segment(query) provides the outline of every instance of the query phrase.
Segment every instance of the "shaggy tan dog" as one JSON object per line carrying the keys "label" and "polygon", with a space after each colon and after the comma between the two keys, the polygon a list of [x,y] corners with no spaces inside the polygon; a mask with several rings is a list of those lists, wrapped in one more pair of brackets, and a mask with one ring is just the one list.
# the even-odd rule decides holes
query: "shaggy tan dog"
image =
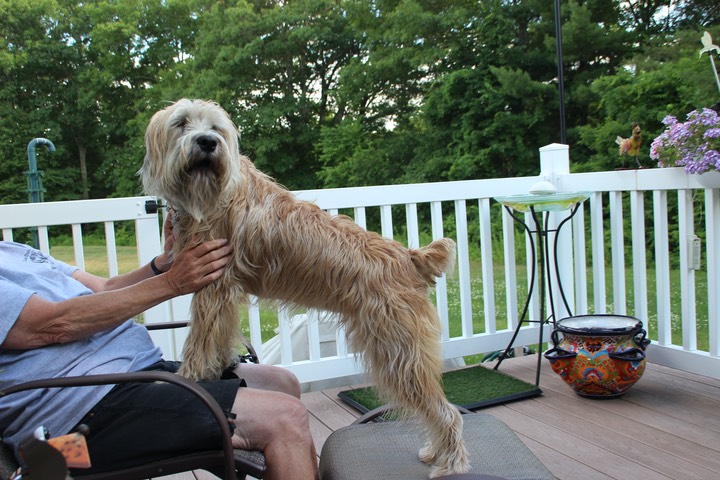
{"label": "shaggy tan dog", "polygon": [[457,410],[446,400],[441,384],[441,364],[438,314],[428,298],[428,287],[454,262],[454,241],[440,239],[417,251],[363,229],[346,216],[332,216],[312,203],[300,201],[254,167],[249,159],[239,154],[238,133],[228,114],[213,102],[182,100],[154,114],[146,133],[147,152],[141,173],[145,193],[162,197],[176,210],[175,237],[177,251],[189,243],[217,238],[228,238],[234,246],[234,259],[223,278],[193,295],[191,328],[184,348],[181,374],[193,379],[216,378],[234,356],[239,334],[238,307],[250,294],[289,305],[320,309],[338,313],[353,351],[361,352],[380,393],[389,401],[421,419],[429,440],[420,453],[421,460],[434,466],[431,477],[468,471],[468,462],[462,439],[462,420]]}

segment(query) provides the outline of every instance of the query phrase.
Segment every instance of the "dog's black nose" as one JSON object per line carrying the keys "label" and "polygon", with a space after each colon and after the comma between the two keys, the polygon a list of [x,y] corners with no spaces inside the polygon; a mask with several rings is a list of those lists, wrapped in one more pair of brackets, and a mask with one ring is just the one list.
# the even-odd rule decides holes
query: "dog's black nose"
{"label": "dog's black nose", "polygon": [[196,141],[197,144],[203,152],[210,153],[214,151],[217,145],[217,142],[215,138],[209,135],[202,135],[197,138]]}

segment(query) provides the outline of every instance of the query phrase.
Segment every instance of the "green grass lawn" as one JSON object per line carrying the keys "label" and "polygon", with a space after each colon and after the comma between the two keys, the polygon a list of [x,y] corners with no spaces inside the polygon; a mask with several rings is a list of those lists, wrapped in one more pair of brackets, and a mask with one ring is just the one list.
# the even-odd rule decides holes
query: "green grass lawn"
{"label": "green grass lawn", "polygon": [[[102,276],[108,276],[109,269],[105,246],[84,245],[85,261],[85,270],[95,275]],[[126,273],[138,268],[138,263],[137,250],[135,246],[117,246],[118,266],[119,273]],[[73,246],[63,246],[52,246],[50,252],[53,257],[70,264],[75,265]]]}
{"label": "green grass lawn", "polygon": [[[703,270],[695,271],[696,296],[697,343],[699,350],[709,351],[709,322],[707,291],[707,272]],[[480,263],[471,261],[472,306],[473,318],[473,333],[481,333],[485,331],[485,326],[483,305],[484,301]],[[672,340],[675,345],[682,345],[682,319],[681,315],[680,274],[679,270],[670,270],[671,298]],[[496,329],[507,329],[507,314],[505,296],[504,266],[496,262],[493,268],[495,287],[494,291],[496,312]],[[657,310],[655,276],[655,269],[647,269],[647,280],[648,318],[641,318],[650,339],[658,339],[657,323]],[[461,321],[459,286],[457,279],[448,278],[448,299],[450,323],[450,337],[461,335]],[[518,309],[523,308],[527,292],[527,270],[519,266],[517,274],[518,294]],[[632,270],[626,269],[626,293],[627,315],[634,316],[634,296]],[[606,273],[606,292],[608,304],[605,309],[608,313],[613,312],[612,285],[612,272],[608,269]],[[591,292],[588,301],[588,312],[594,312],[594,306]],[[588,291],[592,292],[592,273],[588,271]],[[556,305],[561,301],[555,298]]]}
{"label": "green grass lawn", "polygon": [[[703,293],[707,291],[707,273],[701,270],[696,272],[697,310],[697,341],[699,350],[709,351],[708,313],[708,299]],[[472,260],[470,266],[472,290],[473,333],[485,332],[483,301],[484,303],[480,263]],[[674,344],[682,344],[679,270],[671,270],[671,291],[672,338]],[[507,329],[507,312],[505,302],[504,266],[497,262],[494,267],[496,318],[496,329]],[[451,337],[461,335],[459,284],[456,277],[449,277],[448,282],[448,299]],[[103,277],[108,275],[107,257],[105,246],[84,246],[86,271]],[[655,286],[655,270],[648,270],[648,299],[649,319],[642,319],[650,339],[657,339],[657,314]],[[135,246],[118,246],[118,267],[120,273],[125,273],[137,268],[138,263]],[[278,325],[277,314],[275,309],[261,309],[262,339],[266,341],[273,336]],[[517,271],[518,293],[518,305],[521,310],[527,294],[527,274],[523,266]],[[75,264],[72,246],[56,246],[51,248],[51,253],[54,257],[71,264]],[[628,315],[633,315],[632,271],[628,269],[626,275]],[[606,310],[612,313],[612,276],[609,270],[606,275],[608,303]],[[245,334],[249,335],[246,309],[240,309]],[[482,354],[467,359],[469,363],[477,363]],[[592,296],[589,300],[589,311],[593,311]],[[589,271],[588,276],[590,283],[593,277]],[[592,292],[592,285],[588,285],[588,290]]]}

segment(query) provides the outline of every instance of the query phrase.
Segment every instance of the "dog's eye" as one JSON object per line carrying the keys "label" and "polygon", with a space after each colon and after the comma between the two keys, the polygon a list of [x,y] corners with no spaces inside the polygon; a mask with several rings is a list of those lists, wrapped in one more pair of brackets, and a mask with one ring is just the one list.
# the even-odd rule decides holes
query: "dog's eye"
{"label": "dog's eye", "polygon": [[179,118],[173,122],[173,125],[175,128],[184,129],[186,125],[187,121],[185,118]]}

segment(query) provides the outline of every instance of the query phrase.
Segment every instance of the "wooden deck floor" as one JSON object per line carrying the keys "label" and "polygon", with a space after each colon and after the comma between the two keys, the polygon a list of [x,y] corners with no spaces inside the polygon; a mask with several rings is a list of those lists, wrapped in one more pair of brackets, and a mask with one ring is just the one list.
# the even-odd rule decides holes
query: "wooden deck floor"
{"label": "wooden deck floor", "polygon": [[[622,398],[609,400],[589,400],[578,396],[554,374],[544,359],[540,386],[543,392],[541,396],[480,410],[503,420],[559,479],[684,479],[708,480],[720,478],[720,381],[648,363],[644,377]],[[336,397],[342,388],[304,394],[302,399],[311,415],[311,429],[319,453],[326,439],[333,431],[352,422],[359,414]],[[534,383],[536,356],[505,360],[500,370],[524,380]],[[204,480],[212,477],[195,472]],[[173,476],[173,480],[192,478]]]}

